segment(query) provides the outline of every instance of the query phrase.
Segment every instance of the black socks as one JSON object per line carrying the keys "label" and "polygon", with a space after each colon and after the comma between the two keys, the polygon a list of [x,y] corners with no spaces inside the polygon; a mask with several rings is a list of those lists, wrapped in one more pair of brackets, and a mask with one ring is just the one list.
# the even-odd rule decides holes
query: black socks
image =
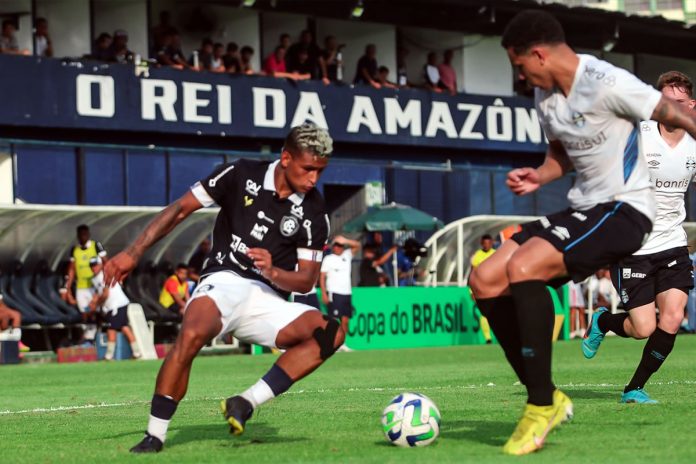
{"label": "black socks", "polygon": [[278,396],[288,390],[294,382],[284,370],[275,364],[271,368],[262,378],[262,379],[270,388],[275,396]]}
{"label": "black socks", "polygon": [[521,346],[521,351],[526,379],[526,383],[528,394],[528,403],[540,406],[553,405],[553,392],[555,388],[551,379],[551,363],[553,327],[555,319],[553,302],[544,282],[539,279],[515,283],[511,283],[510,287],[519,322]]}
{"label": "black socks", "polygon": [[633,377],[629,383],[625,388],[624,392],[626,392],[640,388],[642,389],[652,374],[658,370],[672,350],[676,339],[676,334],[671,334],[666,332],[658,327],[648,339],[643,351],[642,357]]}
{"label": "black socks", "polygon": [[605,312],[600,315],[597,322],[600,330],[605,334],[610,331],[612,331],[617,335],[624,338],[629,338],[624,329],[624,322],[629,316],[628,312],[613,314],[609,312]]}
{"label": "black socks", "polygon": [[526,384],[524,365],[521,352],[520,330],[519,326],[517,313],[515,309],[513,300],[511,296],[501,296],[496,298],[478,299],[476,303],[482,315],[487,318],[490,326],[504,352],[505,356],[512,367],[521,383]]}
{"label": "black socks", "polygon": [[170,398],[162,395],[155,394],[152,399],[151,406],[151,415],[159,419],[170,421],[177,408],[177,402]]}

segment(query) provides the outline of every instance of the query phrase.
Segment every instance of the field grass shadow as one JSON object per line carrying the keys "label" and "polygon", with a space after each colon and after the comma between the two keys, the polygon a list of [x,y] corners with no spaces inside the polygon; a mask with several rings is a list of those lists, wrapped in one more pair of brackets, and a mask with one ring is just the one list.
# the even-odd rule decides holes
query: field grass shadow
{"label": "field grass shadow", "polygon": [[569,389],[571,388],[563,390],[572,400],[577,399],[613,399],[617,402],[621,395],[621,390],[619,387],[616,391],[614,390],[600,390],[578,389]]}
{"label": "field grass shadow", "polygon": [[268,444],[288,443],[306,441],[307,437],[282,436],[278,434],[278,428],[270,426],[264,423],[257,423],[250,424],[250,426],[242,436],[234,436],[230,435],[225,427],[218,423],[214,424],[187,425],[172,428],[172,437],[167,442],[167,446],[173,446],[180,445],[191,442],[197,442],[209,440],[226,440],[230,444],[224,446],[239,447]]}
{"label": "field grass shadow", "polygon": [[448,439],[466,440],[486,444],[492,446],[502,446],[514,429],[515,423],[509,422],[474,420],[462,420],[458,421],[448,421],[442,425],[441,432],[442,437]]}

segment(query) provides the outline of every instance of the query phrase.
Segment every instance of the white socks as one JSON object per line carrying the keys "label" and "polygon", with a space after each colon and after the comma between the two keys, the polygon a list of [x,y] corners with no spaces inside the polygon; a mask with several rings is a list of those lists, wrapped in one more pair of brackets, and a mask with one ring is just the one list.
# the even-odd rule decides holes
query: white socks
{"label": "white socks", "polygon": [[152,415],[150,415],[147,429],[147,433],[157,438],[164,443],[166,438],[168,427],[171,420],[166,420],[155,417]]}
{"label": "white socks", "polygon": [[107,342],[107,347],[105,355],[105,359],[108,360],[113,360],[115,351],[116,343],[114,342]]}
{"label": "white socks", "polygon": [[139,359],[142,355],[140,352],[138,345],[136,341],[135,341],[130,344],[132,352],[133,357],[137,359]]}
{"label": "white socks", "polygon": [[261,378],[258,382],[241,394],[241,396],[250,402],[255,409],[262,404],[266,402],[275,397],[275,396],[269,385]]}

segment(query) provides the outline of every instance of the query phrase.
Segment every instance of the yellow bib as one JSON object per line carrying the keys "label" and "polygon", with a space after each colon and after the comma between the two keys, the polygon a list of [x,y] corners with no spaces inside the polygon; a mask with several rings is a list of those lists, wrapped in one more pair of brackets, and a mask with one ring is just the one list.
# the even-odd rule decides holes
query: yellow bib
{"label": "yellow bib", "polygon": [[180,283],[176,275],[171,275],[165,282],[159,297],[159,302],[164,308],[168,308],[175,303],[175,300],[166,288],[169,281],[173,279],[177,284],[177,292],[179,296],[183,299],[186,294],[186,290],[188,286],[187,282]]}
{"label": "yellow bib", "polygon": [[94,275],[89,264],[90,259],[98,256],[98,254],[95,241],[91,240],[87,243],[87,247],[84,249],[79,245],[74,246],[72,253],[73,256],[76,276],[76,288],[81,289],[91,288],[92,284],[91,280]]}
{"label": "yellow bib", "polygon": [[492,255],[496,250],[492,248],[487,252],[480,249],[474,254],[471,260],[472,267],[476,268],[484,261]]}

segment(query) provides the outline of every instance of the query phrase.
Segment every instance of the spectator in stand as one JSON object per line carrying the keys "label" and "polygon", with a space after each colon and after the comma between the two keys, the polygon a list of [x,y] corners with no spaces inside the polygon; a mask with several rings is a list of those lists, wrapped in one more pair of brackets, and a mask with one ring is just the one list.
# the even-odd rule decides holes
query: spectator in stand
{"label": "spectator in stand", "polygon": [[423,66],[424,73],[425,87],[430,90],[436,92],[441,92],[443,87],[441,80],[437,62],[437,56],[435,52],[430,52],[427,56],[427,63]]}
{"label": "spectator in stand", "polygon": [[352,258],[360,249],[360,243],[342,236],[337,236],[331,244],[331,253],[323,259],[320,275],[320,285],[323,303],[329,308],[329,316],[338,319],[344,332],[348,332],[348,321],[353,316],[352,293]]}
{"label": "spectator in stand", "polygon": [[[89,305],[94,295],[94,290],[91,279],[94,275],[89,264],[90,258],[99,257],[105,262],[108,254],[101,243],[92,239],[88,225],[81,224],[76,228],[78,243],[72,247],[68,269],[66,283],[62,294],[69,304],[76,305],[83,314],[89,313]],[[92,342],[96,335],[96,324],[86,324],[84,336],[85,341]],[[76,282],[76,291],[74,297],[72,291],[72,284]]]}
{"label": "spectator in stand", "polygon": [[191,68],[192,69],[200,71],[201,70],[207,70],[211,67],[214,45],[213,40],[207,37],[202,40],[200,49],[197,50],[198,59],[196,63],[195,53],[190,56],[188,63]]}
{"label": "spectator in stand", "polygon": [[252,58],[254,54],[254,49],[250,46],[242,46],[240,54],[240,74],[250,75],[255,74],[251,63]]}
{"label": "spectator in stand", "polygon": [[30,55],[29,50],[20,50],[17,39],[15,34],[16,30],[15,22],[11,20],[7,19],[2,21],[2,30],[0,34],[0,54]]}
{"label": "spectator in stand", "polygon": [[570,338],[581,337],[584,335],[586,328],[586,314],[585,301],[581,284],[570,281],[568,283],[570,315]]}
{"label": "spectator in stand", "polygon": [[593,309],[596,309],[600,307],[605,307],[611,310],[612,308],[612,304],[614,289],[609,276],[609,268],[597,270],[594,275],[589,278],[588,286],[592,294]]}
{"label": "spectator in stand", "polygon": [[373,44],[368,44],[365,49],[365,53],[359,60],[357,64],[356,74],[354,80],[354,84],[360,84],[369,85],[377,89],[381,88],[381,85],[377,82],[376,77],[378,66],[376,58],[376,46]]}
{"label": "spectator in stand", "polygon": [[35,46],[34,51],[34,55],[42,57],[53,57],[53,52],[52,43],[48,31],[48,21],[44,18],[37,18],[35,22],[34,42]]}
{"label": "spectator in stand", "polygon": [[212,72],[225,72],[226,69],[223,60],[225,49],[223,44],[218,42],[214,44],[213,50],[213,54],[211,60],[208,70]]}
{"label": "spectator in stand", "polygon": [[241,66],[239,56],[239,49],[238,45],[234,42],[229,42],[227,45],[226,52],[223,58],[223,62],[225,69],[227,73],[235,74],[240,73]]}
{"label": "spectator in stand", "polygon": [[379,66],[377,74],[377,81],[382,88],[390,88],[395,89],[399,87],[396,84],[388,80],[389,70],[386,66]]}
{"label": "spectator in stand", "polygon": [[0,294],[0,330],[5,330],[9,328],[17,328],[21,327],[21,314],[15,310],[11,309],[5,305],[3,301],[2,294]]}
{"label": "spectator in stand", "polygon": [[200,274],[203,268],[204,263],[211,248],[211,242],[209,238],[205,238],[200,244],[197,250],[190,259],[188,265],[189,273],[187,277],[197,283],[200,279]]}
{"label": "spectator in stand", "polygon": [[179,69],[183,69],[188,66],[185,60],[184,55],[179,46],[177,46],[176,39],[178,36],[177,30],[171,29],[165,33],[163,39],[163,43],[161,47],[157,52],[157,63],[164,66],[170,66]]}
{"label": "spectator in stand", "polygon": [[186,304],[190,297],[188,282],[188,266],[180,262],[176,267],[174,274],[165,281],[159,297],[159,302],[162,307],[168,310],[183,316]]}
{"label": "spectator in stand", "polygon": [[267,75],[272,76],[276,76],[276,74],[280,74],[285,75],[287,72],[285,59],[286,49],[279,45],[275,49],[273,53],[269,55],[265,61],[264,65],[263,70]]}
{"label": "spectator in stand", "polygon": [[283,47],[286,51],[290,48],[291,44],[291,38],[289,34],[287,33],[282,33],[279,39],[279,46]]}
{"label": "spectator in stand", "polygon": [[133,62],[134,53],[128,49],[128,36],[126,30],[119,29],[113,32],[113,40],[107,52],[107,61],[123,64],[129,62]]}
{"label": "spectator in stand", "polygon": [[338,45],[336,38],[333,36],[327,36],[324,41],[325,45],[325,49],[321,51],[321,56],[319,62],[321,70],[322,80],[327,85],[332,82],[342,81],[339,77],[339,68],[341,68],[343,64],[341,58],[341,50],[344,46],[343,44]]}
{"label": "spectator in stand", "polygon": [[300,54],[301,50],[306,50],[308,54],[308,64],[304,65],[309,67],[313,70],[309,73],[314,76],[317,72],[321,51],[315,42],[312,33],[307,30],[303,30],[300,35],[299,42],[292,45],[289,48],[286,55],[286,66],[288,70],[297,69],[299,66]]}
{"label": "spectator in stand", "polygon": [[297,59],[294,64],[288,67],[288,72],[292,74],[294,79],[311,79],[316,78],[316,67],[310,60],[308,48],[300,48]]}
{"label": "spectator in stand", "polygon": [[407,67],[407,61],[406,59],[409,52],[408,49],[400,45],[397,49],[397,83],[399,87],[408,87],[409,85]]}
{"label": "spectator in stand", "polygon": [[453,50],[449,49],[443,53],[443,62],[438,65],[438,69],[440,81],[443,87],[450,92],[454,96],[457,92],[456,73],[451,63],[454,55]]}
{"label": "spectator in stand", "polygon": [[107,61],[108,57],[109,49],[112,42],[112,38],[110,34],[106,33],[101,33],[95,41],[93,51],[91,57],[93,59],[101,61]]}
{"label": "spectator in stand", "polygon": [[105,356],[105,360],[109,361],[113,360],[116,346],[116,332],[122,332],[130,344],[132,351],[132,357],[138,360],[141,356],[139,348],[132,331],[128,324],[128,316],[127,312],[130,301],[123,291],[121,286],[117,281],[110,285],[105,285],[102,264],[100,257],[92,257],[89,262],[93,273],[92,283],[95,291],[92,299],[89,305],[91,312],[95,313],[100,306],[105,317],[105,321],[110,325],[107,331],[107,347]]}
{"label": "spectator in stand", "polygon": [[165,41],[165,37],[168,31],[172,30],[171,19],[171,13],[165,10],[160,12],[159,18],[160,22],[151,29],[152,43],[153,48],[152,55],[156,56],[157,52],[166,46]]}

